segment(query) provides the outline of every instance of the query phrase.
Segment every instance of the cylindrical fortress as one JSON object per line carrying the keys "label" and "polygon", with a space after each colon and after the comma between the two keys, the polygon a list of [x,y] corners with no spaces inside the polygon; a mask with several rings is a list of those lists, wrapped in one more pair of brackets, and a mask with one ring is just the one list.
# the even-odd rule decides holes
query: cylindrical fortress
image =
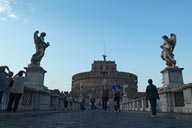
{"label": "cylindrical fortress", "polygon": [[100,98],[101,91],[104,85],[106,85],[109,89],[109,97],[112,97],[112,87],[115,83],[115,81],[120,85],[122,86],[122,93],[123,91],[123,85],[128,85],[125,91],[128,99],[133,99],[135,98],[138,91],[137,90],[137,76],[131,73],[125,72],[118,72],[116,66],[115,61],[109,61],[103,60],[105,61],[94,61],[94,63],[92,65],[91,71],[87,72],[84,72],[73,75],[72,80],[72,90],[71,92],[74,97],[78,98],[82,92],[86,97],[90,96],[94,96],[96,98]]}

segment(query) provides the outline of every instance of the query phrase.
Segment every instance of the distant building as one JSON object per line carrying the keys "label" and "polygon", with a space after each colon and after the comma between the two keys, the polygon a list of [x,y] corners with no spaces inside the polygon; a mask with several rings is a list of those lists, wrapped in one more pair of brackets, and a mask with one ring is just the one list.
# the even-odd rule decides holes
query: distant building
{"label": "distant building", "polygon": [[[82,93],[87,97],[93,96],[99,99],[103,85],[105,85],[110,89],[109,92],[110,97],[108,98],[112,98],[112,91],[111,87],[114,85],[116,80],[117,80],[117,84],[122,85],[122,88],[125,84],[129,86],[126,89],[128,99],[135,99],[133,98],[137,97],[137,82],[138,80],[136,75],[132,73],[117,71],[117,66],[115,63],[115,61],[107,61],[105,55],[103,55],[104,59],[103,61],[94,61],[93,65],[92,63],[91,71],[78,73],[78,74],[73,75],[72,80],[72,87],[71,92],[74,97],[79,97],[80,95],[80,93]],[[122,91],[123,93],[123,88]]]}

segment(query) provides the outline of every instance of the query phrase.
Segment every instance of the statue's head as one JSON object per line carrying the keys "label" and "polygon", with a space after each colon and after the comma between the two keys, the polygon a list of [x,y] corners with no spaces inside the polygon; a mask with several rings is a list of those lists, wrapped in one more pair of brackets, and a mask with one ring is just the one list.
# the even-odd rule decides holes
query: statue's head
{"label": "statue's head", "polygon": [[173,33],[169,34],[172,36],[177,36]]}
{"label": "statue's head", "polygon": [[40,36],[43,37],[47,36],[46,35],[45,31],[44,33],[43,31]]}
{"label": "statue's head", "polygon": [[0,66],[0,72],[4,72],[5,70],[4,66]]}
{"label": "statue's head", "polygon": [[23,72],[22,70],[18,72],[18,76],[22,77],[24,72],[24,70]]}
{"label": "statue's head", "polygon": [[171,33],[170,36],[176,38],[176,35],[173,33]]}
{"label": "statue's head", "polygon": [[151,84],[153,83],[153,80],[152,79],[148,79],[148,83]]}

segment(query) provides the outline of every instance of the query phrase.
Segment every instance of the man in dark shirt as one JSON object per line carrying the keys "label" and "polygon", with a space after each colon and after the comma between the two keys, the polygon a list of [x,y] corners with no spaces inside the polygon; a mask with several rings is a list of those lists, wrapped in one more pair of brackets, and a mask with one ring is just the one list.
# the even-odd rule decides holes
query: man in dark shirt
{"label": "man in dark shirt", "polygon": [[90,100],[91,106],[92,111],[94,108],[95,110],[95,97],[92,96]]}
{"label": "man in dark shirt", "polygon": [[121,86],[117,84],[117,81],[115,81],[115,85],[112,86],[112,89],[113,93],[112,91],[113,95],[113,99],[115,103],[114,107],[114,111],[116,112],[119,111],[120,113],[120,102],[121,90]]}
{"label": "man in dark shirt", "polygon": [[149,84],[146,89],[146,100],[149,100],[150,102],[152,114],[151,116],[153,117],[156,116],[156,107],[157,99],[159,99],[159,97],[157,89],[155,85],[153,85],[153,83],[152,79],[149,79],[148,82]]}
{"label": "man in dark shirt", "polygon": [[101,93],[102,104],[102,108],[103,110],[107,110],[108,104],[107,106],[108,101],[109,89],[105,86],[107,85],[104,85],[102,90]]}

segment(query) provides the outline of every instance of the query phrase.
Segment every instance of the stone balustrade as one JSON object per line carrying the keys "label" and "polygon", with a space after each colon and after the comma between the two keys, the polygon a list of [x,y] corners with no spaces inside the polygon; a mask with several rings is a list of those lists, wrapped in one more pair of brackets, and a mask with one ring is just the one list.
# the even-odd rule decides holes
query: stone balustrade
{"label": "stone balustrade", "polygon": [[[173,89],[165,88],[163,87],[158,89],[159,94],[160,98],[161,110],[163,112],[173,112],[188,113],[192,113],[192,83],[188,83],[190,84],[185,84],[180,87]],[[127,111],[150,111],[150,104],[148,100],[147,102],[145,97],[142,97],[140,98],[121,103],[121,109]]]}
{"label": "stone balustrade", "polygon": [[127,102],[125,102],[121,103],[121,110],[130,111],[149,111],[150,110],[150,106],[148,100],[147,102],[145,97],[140,97],[142,98],[134,99],[135,100],[130,100]]}
{"label": "stone balustrade", "polygon": [[[21,100],[20,101],[18,111],[30,111],[47,110],[60,110],[64,109],[64,96],[59,93],[52,92],[49,90],[36,90],[35,88],[31,88],[26,86],[24,88],[24,92]],[[80,108],[80,102],[77,100],[76,99],[73,105],[73,109],[75,110],[79,110]]]}

